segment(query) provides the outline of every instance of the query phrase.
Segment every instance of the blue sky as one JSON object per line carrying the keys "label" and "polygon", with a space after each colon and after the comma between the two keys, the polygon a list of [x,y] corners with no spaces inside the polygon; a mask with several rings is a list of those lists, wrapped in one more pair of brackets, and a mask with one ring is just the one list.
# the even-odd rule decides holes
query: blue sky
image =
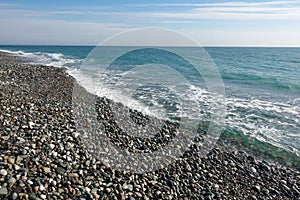
{"label": "blue sky", "polygon": [[183,33],[191,37],[201,44],[207,46],[300,46],[300,0],[265,0],[247,1],[241,0],[237,1],[223,0],[207,1],[159,0],[149,1],[144,0],[134,1],[124,0],[120,1],[112,0],[101,1],[97,0],[86,1],[72,0],[57,1],[25,0],[10,1],[6,0],[0,0],[0,44],[42,44],[57,45],[96,45],[106,38],[122,31],[134,28],[153,27],[169,28]]}

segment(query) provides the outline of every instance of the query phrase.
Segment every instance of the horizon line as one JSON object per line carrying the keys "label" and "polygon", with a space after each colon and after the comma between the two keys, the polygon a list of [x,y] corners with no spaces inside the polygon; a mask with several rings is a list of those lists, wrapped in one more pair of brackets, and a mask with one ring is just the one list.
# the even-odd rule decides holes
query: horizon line
{"label": "horizon line", "polygon": [[[225,47],[232,48],[300,48],[300,46],[292,46],[268,45],[199,45],[198,47],[222,47],[227,48]],[[76,47],[95,47],[99,45],[88,45],[80,44],[0,44],[0,46],[53,46],[60,47],[65,46]],[[146,45],[148,46],[144,46],[145,47],[196,47],[198,46],[152,46]],[[140,46],[136,46],[132,45],[133,46],[117,45],[107,45],[107,47],[111,46],[111,47],[144,47]]]}

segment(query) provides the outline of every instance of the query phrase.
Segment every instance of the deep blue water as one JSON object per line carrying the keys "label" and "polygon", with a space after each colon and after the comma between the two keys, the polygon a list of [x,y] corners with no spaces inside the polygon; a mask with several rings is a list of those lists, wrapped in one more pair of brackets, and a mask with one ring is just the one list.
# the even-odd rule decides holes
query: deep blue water
{"label": "deep blue water", "polygon": [[[300,166],[299,162],[300,152],[300,48],[250,48],[228,47],[206,47],[205,49],[217,67],[224,83],[226,95],[226,125],[224,134],[243,144],[243,145],[263,153],[269,151],[274,151],[270,154],[280,159],[294,164]],[[0,49],[11,51],[22,56],[30,57],[34,59],[36,63],[52,65],[59,67],[64,66],[70,68],[69,72],[79,80],[84,82],[87,78],[96,82],[96,70],[91,74],[81,74],[80,68],[81,64],[94,47],[88,46],[0,46]],[[147,49],[147,51],[141,51],[139,56],[136,54],[128,54],[121,59],[114,62],[115,66],[111,65],[112,69],[117,66],[127,66],[128,68],[146,63],[138,59],[144,58],[153,64],[162,63],[166,65],[174,65],[185,77],[193,79],[195,71],[189,70],[188,65],[178,56],[170,56],[160,51],[153,49]],[[164,102],[161,98],[155,98],[150,100],[145,88],[144,97],[139,96],[140,100],[146,99],[143,103],[150,105],[168,103],[175,101],[173,97],[162,96],[169,101]],[[117,52],[120,48],[116,47],[112,47],[99,57],[105,59],[113,52]],[[187,48],[181,51],[191,53],[191,59],[198,59],[192,54],[193,48]],[[173,74],[169,74],[159,77],[163,79],[174,79]],[[206,90],[205,81],[198,85]],[[203,104],[198,108],[196,104],[197,109],[203,109]],[[200,100],[195,102],[201,104]],[[193,111],[189,113],[195,113],[195,109]],[[203,92],[202,97],[206,96]],[[86,85],[88,88],[91,84]],[[208,99],[203,98],[204,101]]]}

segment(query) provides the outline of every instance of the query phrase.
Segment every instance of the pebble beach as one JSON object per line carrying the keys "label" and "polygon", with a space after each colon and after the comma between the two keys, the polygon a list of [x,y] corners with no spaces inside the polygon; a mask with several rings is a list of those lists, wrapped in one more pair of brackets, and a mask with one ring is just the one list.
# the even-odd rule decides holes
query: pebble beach
{"label": "pebble beach", "polygon": [[[224,147],[221,142],[208,154],[204,157],[200,157],[197,153],[202,146],[193,145],[178,159],[164,168],[142,174],[107,167],[89,152],[89,150],[82,141],[80,133],[76,129],[72,107],[72,88],[76,81],[64,68],[28,64],[28,60],[5,53],[0,53],[0,199],[83,199],[99,199],[103,200],[112,199],[150,199],[180,199],[184,200],[195,199],[268,199],[300,199],[300,173],[297,168],[283,165],[275,162],[269,162],[242,150],[228,146]],[[123,135],[118,141],[118,145],[128,149],[127,145],[130,135]],[[156,150],[161,144],[154,141],[151,145],[151,150]],[[106,112],[105,105],[100,103],[99,112]],[[110,122],[109,118],[103,117],[102,121]]]}

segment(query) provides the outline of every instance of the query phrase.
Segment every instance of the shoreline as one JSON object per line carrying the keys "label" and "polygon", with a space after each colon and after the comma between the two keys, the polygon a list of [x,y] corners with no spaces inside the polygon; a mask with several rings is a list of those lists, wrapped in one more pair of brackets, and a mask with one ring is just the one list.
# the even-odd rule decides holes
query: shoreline
{"label": "shoreline", "polygon": [[1,134],[0,187],[0,198],[14,199],[14,197],[21,199],[61,199],[65,198],[106,199],[116,198],[121,199],[207,199],[211,198],[222,199],[259,199],[263,198],[286,199],[296,199],[300,197],[300,173],[295,169],[273,163],[267,163],[244,152],[238,151],[225,151],[222,147],[214,149],[210,154],[203,158],[196,157],[191,148],[179,159],[163,169],[141,175],[128,172],[124,172],[108,168],[93,157],[82,143],[75,130],[71,104],[72,100],[72,90],[75,79],[66,73],[65,69],[45,66],[24,64],[23,60],[19,57],[0,52],[1,91],[0,89],[1,119],[4,123],[0,125]]}

